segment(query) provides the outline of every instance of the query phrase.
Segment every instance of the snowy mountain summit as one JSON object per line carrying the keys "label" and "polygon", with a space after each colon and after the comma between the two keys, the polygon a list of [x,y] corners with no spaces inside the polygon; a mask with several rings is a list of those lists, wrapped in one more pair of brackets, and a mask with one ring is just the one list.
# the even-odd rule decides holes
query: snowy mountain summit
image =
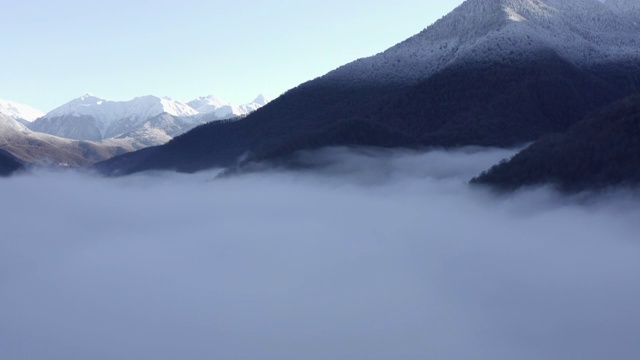
{"label": "snowy mountain summit", "polygon": [[189,102],[177,100],[168,97],[146,96],[138,97],[128,101],[110,101],[87,93],[49,112],[29,125],[32,130],[77,140],[99,140],[130,137],[143,141],[146,145],[155,145],[163,143],[175,136],[205,122],[232,118],[244,115],[256,110],[267,103],[260,98],[260,105],[254,102],[237,107],[212,96],[199,98]]}
{"label": "snowy mountain summit", "polygon": [[31,122],[44,115],[44,113],[40,111],[25,105],[17,103],[2,99],[0,99],[0,115],[4,115],[11,118],[23,123],[27,122]]}
{"label": "snowy mountain summit", "polygon": [[387,50],[372,57],[360,59],[329,73],[327,77],[335,81],[363,84],[372,83],[393,83],[400,84],[415,83],[445,68],[474,62],[493,61],[511,62],[551,53],[555,53],[578,66],[594,67],[615,61],[636,62],[640,59],[640,0],[467,0],[451,12],[418,34]]}
{"label": "snowy mountain summit", "polygon": [[271,100],[262,94],[249,103],[237,106],[224,101],[213,95],[197,98],[187,103],[190,106],[198,112],[202,114],[212,114],[221,119],[233,117],[244,116],[254,111],[267,104]]}
{"label": "snowy mountain summit", "polygon": [[191,107],[197,111],[201,113],[211,113],[225,106],[230,105],[224,101],[213,95],[209,95],[211,96],[199,97],[187,103]]}
{"label": "snowy mountain summit", "polygon": [[379,54],[352,62],[325,75],[300,85],[269,106],[269,111],[258,111],[240,126],[223,123],[198,128],[169,145],[112,159],[101,166],[110,173],[130,173],[152,169],[174,169],[189,171],[276,159],[286,162],[293,153],[325,146],[428,147],[494,146],[509,147],[533,141],[545,135],[563,132],[600,107],[640,89],[640,31],[638,12],[640,0],[467,0],[454,10],[421,32]]}
{"label": "snowy mountain summit", "polygon": [[91,116],[108,125],[123,118],[135,119],[136,118],[149,118],[163,113],[167,113],[174,116],[191,116],[199,114],[185,103],[167,97],[145,96],[135,98],[129,101],[110,101],[95,96],[91,94],[87,94],[63,105],[49,112],[46,117],[70,116]]}
{"label": "snowy mountain summit", "polygon": [[267,105],[271,100],[270,98],[263,94],[261,94],[255,99],[254,99],[252,103],[261,106]]}
{"label": "snowy mountain summit", "polygon": [[117,136],[143,126],[147,120],[164,113],[177,117],[190,117],[199,114],[185,103],[168,98],[162,98],[154,96],[137,97],[129,101],[109,101],[90,94],[86,94],[63,105],[46,114],[43,118],[38,120],[33,124],[32,129],[50,134],[82,140],[100,140]]}

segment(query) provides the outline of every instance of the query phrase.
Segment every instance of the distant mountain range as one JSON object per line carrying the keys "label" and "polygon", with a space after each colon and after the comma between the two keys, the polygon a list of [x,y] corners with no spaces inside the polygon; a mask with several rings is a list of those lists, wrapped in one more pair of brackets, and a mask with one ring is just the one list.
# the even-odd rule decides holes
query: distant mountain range
{"label": "distant mountain range", "polygon": [[[186,102],[149,96],[125,102],[111,102],[88,94],[34,120],[33,111],[4,103],[1,108],[13,122],[5,121],[5,132],[13,139],[44,136],[31,130],[77,139],[59,148],[88,149],[86,153],[108,158],[111,154],[122,153],[95,166],[106,175],[124,175],[146,170],[169,169],[188,173],[220,166],[239,170],[256,162],[286,164],[294,152],[331,146],[362,146],[418,148],[453,147],[471,145],[504,147],[536,142],[510,161],[497,165],[472,181],[509,189],[552,182],[564,190],[574,191],[626,184],[640,184],[640,105],[640,0],[469,0],[418,34],[377,55],[355,61],[290,90],[272,102],[260,96],[252,103],[236,107],[209,96]],[[0,144],[20,160],[39,155],[25,154],[15,139]],[[213,121],[237,116],[238,121]],[[1,160],[11,165],[11,158]]]}
{"label": "distant mountain range", "polygon": [[14,157],[28,164],[62,166],[87,166],[99,161],[105,160],[117,155],[132,151],[142,146],[134,146],[132,139],[110,139],[102,141],[83,141],[68,139],[42,133],[34,132],[18,121],[10,117],[0,114],[0,149],[9,153]]}
{"label": "distant mountain range", "polygon": [[241,166],[251,162],[285,158],[294,151],[334,145],[400,147],[513,146],[530,142],[550,133],[563,132],[592,112],[614,101],[640,91],[640,0],[469,0],[420,33],[380,54],[353,62],[289,91],[263,108],[240,121],[209,123],[178,137],[167,144],[120,156],[98,165],[107,174],[124,174],[153,169],[173,169],[189,172],[215,167]]}
{"label": "distant mountain range", "polygon": [[236,106],[223,101],[214,96],[202,97],[189,102],[185,102],[165,97],[148,96],[138,97],[128,101],[111,101],[87,94],[63,105],[38,118],[27,126],[32,130],[71,139],[96,141],[119,137],[128,137],[143,141],[148,145],[158,145],[179,134],[187,131],[198,125],[211,121],[228,119],[247,115],[265,105],[270,101],[262,94],[252,102],[244,105]]}
{"label": "distant mountain range", "polygon": [[233,105],[212,96],[198,98],[188,103],[176,100],[151,96],[139,97],[129,101],[110,101],[88,94],[71,101],[45,114],[28,106],[5,100],[0,100],[0,148],[27,163],[72,166],[84,166],[107,159],[116,155],[155,145],[164,144],[176,136],[202,124],[212,121],[229,119],[245,116],[268,103],[269,99],[262,95],[258,96],[253,102],[238,106]]}

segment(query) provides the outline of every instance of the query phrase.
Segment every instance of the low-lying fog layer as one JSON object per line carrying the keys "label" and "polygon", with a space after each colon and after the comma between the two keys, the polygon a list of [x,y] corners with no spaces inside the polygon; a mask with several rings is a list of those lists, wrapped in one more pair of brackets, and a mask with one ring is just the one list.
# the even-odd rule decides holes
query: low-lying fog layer
{"label": "low-lying fog layer", "polygon": [[469,189],[465,181],[513,152],[475,149],[424,154],[331,150],[303,156],[324,165],[321,171],[261,173],[212,181],[213,173],[192,175],[156,174],[108,180],[74,173],[39,173],[0,180],[1,211],[0,270],[0,358],[9,360],[132,359],[318,360],[433,359],[640,359],[640,202],[623,193],[595,197],[565,199],[545,189],[498,197],[479,189]]}

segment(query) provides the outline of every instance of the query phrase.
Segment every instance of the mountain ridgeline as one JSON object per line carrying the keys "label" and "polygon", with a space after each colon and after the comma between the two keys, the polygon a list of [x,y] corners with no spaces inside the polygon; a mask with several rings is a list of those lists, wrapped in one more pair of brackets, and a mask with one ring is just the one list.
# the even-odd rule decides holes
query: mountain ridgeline
{"label": "mountain ridgeline", "polygon": [[285,157],[295,151],[337,145],[396,147],[452,147],[468,145],[511,146],[533,141],[547,134],[565,131],[598,108],[640,91],[640,23],[637,16],[640,2],[636,0],[469,0],[417,35],[375,56],[358,60],[293,89],[241,121],[212,123],[198,127],[164,145],[120,156],[99,164],[98,168],[108,174],[124,174],[153,169],[167,169],[188,172]]}
{"label": "mountain ridgeline", "polygon": [[142,147],[163,144],[173,137],[207,122],[244,116],[258,109],[270,101],[261,95],[250,103],[238,106],[225,102],[214,96],[201,97],[189,102],[185,102],[166,97],[146,96],[138,97],[128,101],[110,101],[90,94],[86,94],[55,109],[27,125],[32,130],[75,140],[97,141],[116,138],[128,138],[140,143]]}
{"label": "mountain ridgeline", "polygon": [[575,192],[591,189],[602,189],[615,186],[636,186],[640,184],[640,93],[628,98],[618,101],[572,127],[569,131],[563,134],[555,134],[544,137],[508,161],[495,166],[472,181],[477,184],[489,184],[504,190],[510,190],[526,186],[533,186],[551,184],[566,192]]}
{"label": "mountain ridgeline", "polygon": [[187,103],[177,100],[152,96],[139,97],[129,101],[110,101],[88,94],[71,101],[45,114],[28,106],[0,99],[0,148],[10,153],[24,163],[49,166],[87,166],[121,154],[168,142],[173,137],[207,122],[240,117],[256,110],[270,101],[262,95],[250,103],[238,106],[223,101],[213,96],[201,97]]}
{"label": "mountain ridgeline", "polygon": [[111,139],[98,142],[73,140],[42,133],[32,131],[20,122],[8,116],[0,114],[0,149],[10,154],[24,163],[48,166],[69,166],[74,167],[87,166],[110,158],[114,156],[135,150],[127,139]]}

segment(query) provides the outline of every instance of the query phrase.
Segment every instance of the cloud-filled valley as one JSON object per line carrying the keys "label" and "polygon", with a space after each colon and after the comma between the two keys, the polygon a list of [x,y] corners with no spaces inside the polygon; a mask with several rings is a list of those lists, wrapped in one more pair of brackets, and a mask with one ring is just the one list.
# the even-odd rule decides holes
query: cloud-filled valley
{"label": "cloud-filled valley", "polygon": [[111,179],[73,172],[34,172],[0,180],[2,235],[0,242],[0,358],[5,359],[365,359],[636,359],[640,354],[636,336],[640,329],[640,240],[640,199],[627,193],[566,197],[547,189],[532,189],[504,196],[466,185],[466,181],[516,151],[468,148],[460,150],[427,152],[331,149],[300,155],[300,160],[322,165],[320,170],[262,172],[218,178],[215,171],[195,174],[154,173]]}

